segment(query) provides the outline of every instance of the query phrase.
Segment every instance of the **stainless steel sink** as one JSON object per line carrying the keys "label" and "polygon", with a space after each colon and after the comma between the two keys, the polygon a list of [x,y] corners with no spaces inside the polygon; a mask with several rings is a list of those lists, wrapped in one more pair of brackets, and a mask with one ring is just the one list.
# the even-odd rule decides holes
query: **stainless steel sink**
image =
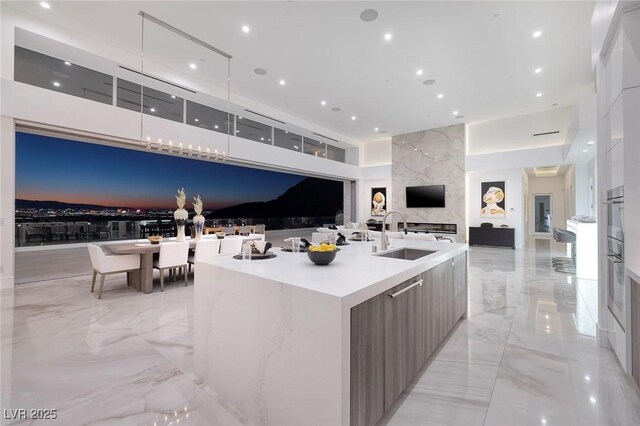
{"label": "stainless steel sink", "polygon": [[377,256],[398,259],[411,260],[415,260],[434,253],[437,251],[422,250],[420,249],[406,248],[402,248],[379,254]]}

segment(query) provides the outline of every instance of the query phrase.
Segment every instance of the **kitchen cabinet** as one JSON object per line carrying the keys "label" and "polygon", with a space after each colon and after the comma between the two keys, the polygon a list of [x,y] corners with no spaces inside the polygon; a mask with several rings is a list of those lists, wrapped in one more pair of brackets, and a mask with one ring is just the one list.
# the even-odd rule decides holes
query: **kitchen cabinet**
{"label": "kitchen cabinet", "polygon": [[351,410],[350,417],[352,425],[371,425],[376,423],[393,404],[408,385],[415,379],[430,357],[451,331],[459,319],[465,315],[467,308],[467,253],[464,252],[435,266],[416,276],[358,305],[351,308],[351,388]]}
{"label": "kitchen cabinet", "polygon": [[350,383],[351,425],[373,425],[384,415],[385,405],[385,349],[384,340],[385,330],[384,313],[387,294],[383,293],[351,308],[351,360]]}
{"label": "kitchen cabinet", "polygon": [[453,298],[454,302],[453,310],[454,314],[454,323],[464,316],[467,310],[468,301],[467,288],[467,253],[465,252],[455,257],[453,261],[453,272],[454,294]]}
{"label": "kitchen cabinet", "polygon": [[416,375],[424,363],[423,328],[423,294],[422,290],[423,280],[421,275],[392,288],[386,292],[384,316],[385,316],[385,361],[384,366],[385,378],[385,409],[388,409],[395,400]]}

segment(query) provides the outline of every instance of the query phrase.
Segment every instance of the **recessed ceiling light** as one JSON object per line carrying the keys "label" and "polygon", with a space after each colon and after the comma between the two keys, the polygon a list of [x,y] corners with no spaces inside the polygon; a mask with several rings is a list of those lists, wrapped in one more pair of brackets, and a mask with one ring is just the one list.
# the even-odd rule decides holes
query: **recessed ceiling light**
{"label": "recessed ceiling light", "polygon": [[176,96],[175,95],[171,95],[171,96],[172,99],[176,99]]}
{"label": "recessed ceiling light", "polygon": [[589,152],[589,150],[587,149],[583,149],[582,152],[585,153]]}
{"label": "recessed ceiling light", "polygon": [[321,101],[321,105],[324,106],[326,105],[326,101],[322,100],[324,101]]}
{"label": "recessed ceiling light", "polygon": [[195,118],[194,121],[197,122],[200,120],[197,118]]}
{"label": "recessed ceiling light", "polygon": [[539,91],[536,95],[536,97],[541,97],[542,95],[541,91],[540,93]]}
{"label": "recessed ceiling light", "polygon": [[595,397],[591,396],[589,399],[591,403],[596,403],[597,401]]}
{"label": "recessed ceiling light", "polygon": [[457,111],[453,111],[453,115],[458,115],[458,111],[456,110]]}
{"label": "recessed ceiling light", "polygon": [[58,81],[54,81],[52,84],[56,87],[60,87],[61,85]]}
{"label": "recessed ceiling light", "polygon": [[64,64],[68,66],[72,65],[71,64],[70,62],[66,61],[64,61]]}
{"label": "recessed ceiling light", "polygon": [[423,74],[423,70],[422,69],[418,69],[416,72],[416,75],[421,76]]}
{"label": "recessed ceiling light", "polygon": [[376,126],[374,129],[375,132],[378,132],[379,130],[378,126],[377,128]]}
{"label": "recessed ceiling light", "polygon": [[374,9],[365,9],[365,10],[361,12],[360,17],[361,20],[365,22],[371,22],[378,18],[378,12]]}
{"label": "recessed ceiling light", "polygon": [[220,127],[218,125],[214,125],[214,128],[217,129]]}
{"label": "recessed ceiling light", "polygon": [[249,33],[250,31],[250,27],[247,25],[243,25],[242,27],[242,31],[245,33]]}
{"label": "recessed ceiling light", "polygon": [[286,83],[287,82],[283,79],[282,78],[279,82],[280,85],[284,86]]}
{"label": "recessed ceiling light", "polygon": [[150,108],[150,112],[154,112],[157,110],[154,108]]}
{"label": "recessed ceiling light", "polygon": [[51,7],[51,6],[48,2],[42,1],[41,3],[40,1],[40,6],[45,9],[50,9]]}
{"label": "recessed ceiling light", "polygon": [[385,33],[384,35],[384,39],[387,41],[391,40],[392,36],[392,34],[390,33]]}
{"label": "recessed ceiling light", "polygon": [[587,145],[594,145],[595,142],[594,141],[591,141],[587,142]]}
{"label": "recessed ceiling light", "polygon": [[423,80],[423,85],[432,85],[436,82],[435,81],[434,79],[428,79],[424,81]]}
{"label": "recessed ceiling light", "polygon": [[261,141],[264,141],[264,137],[261,137]]}
{"label": "recessed ceiling light", "polygon": [[356,116],[352,116],[351,119],[352,120],[356,120]]}
{"label": "recessed ceiling light", "polygon": [[534,70],[534,74],[535,73],[537,74],[542,72],[542,68],[537,68]]}
{"label": "recessed ceiling light", "polygon": [[541,36],[542,32],[543,31],[537,30],[532,34],[533,38],[537,38]]}
{"label": "recessed ceiling light", "polygon": [[437,97],[438,99],[442,99],[444,95],[441,93],[442,94],[438,94]]}
{"label": "recessed ceiling light", "polygon": [[418,151],[418,149],[416,148],[414,148],[414,151]]}
{"label": "recessed ceiling light", "polygon": [[198,66],[194,63],[190,63],[189,66],[191,69],[195,70],[197,67]]}

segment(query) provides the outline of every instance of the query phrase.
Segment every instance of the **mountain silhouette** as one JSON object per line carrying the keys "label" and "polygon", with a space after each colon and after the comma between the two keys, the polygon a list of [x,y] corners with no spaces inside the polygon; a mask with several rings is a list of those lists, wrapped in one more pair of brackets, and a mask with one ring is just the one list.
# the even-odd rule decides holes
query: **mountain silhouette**
{"label": "mountain silhouette", "polygon": [[244,203],[220,209],[206,215],[208,219],[221,218],[239,218],[248,217],[257,218],[294,217],[301,216],[306,217],[333,216],[339,211],[343,209],[343,182],[316,178],[308,177],[286,191],[276,199],[264,202],[254,202]]}
{"label": "mountain silhouette", "polygon": [[[15,199],[15,205],[16,209],[48,209],[53,210],[76,209],[84,209],[107,210],[105,209],[114,210],[118,208],[91,204],[85,204],[69,203],[47,200],[48,201],[35,200]],[[127,210],[129,208],[123,207]]]}

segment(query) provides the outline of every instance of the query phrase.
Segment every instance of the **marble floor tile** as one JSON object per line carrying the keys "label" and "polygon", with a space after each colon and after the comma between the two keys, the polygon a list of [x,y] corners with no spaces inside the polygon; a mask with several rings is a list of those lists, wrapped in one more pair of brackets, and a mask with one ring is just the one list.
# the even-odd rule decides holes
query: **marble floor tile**
{"label": "marble floor tile", "polygon": [[482,424],[490,399],[498,369],[498,365],[490,367],[484,365],[434,360],[428,367],[414,385],[400,397],[405,399],[387,419],[383,419],[382,424],[397,425],[455,425]]}
{"label": "marble floor tile", "polygon": [[631,383],[622,373],[611,356],[602,356],[597,364],[579,362],[563,357],[527,349],[512,345],[507,345],[487,414],[485,425],[532,425],[536,424],[559,425],[640,425],[640,402]]}

